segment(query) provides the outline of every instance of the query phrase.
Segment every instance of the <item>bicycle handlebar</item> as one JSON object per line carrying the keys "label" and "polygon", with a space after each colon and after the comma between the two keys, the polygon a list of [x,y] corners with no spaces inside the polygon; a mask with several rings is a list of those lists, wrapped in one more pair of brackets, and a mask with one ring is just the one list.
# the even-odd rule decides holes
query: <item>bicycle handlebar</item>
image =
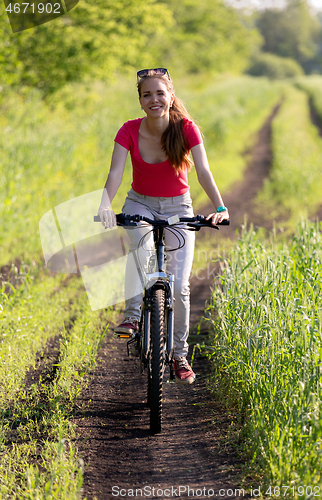
{"label": "bicycle handlebar", "polygon": [[[150,219],[144,216],[136,215],[129,215],[122,213],[116,215],[117,225],[122,226],[132,227],[136,227],[141,220],[148,223],[155,227],[168,227],[174,226],[180,223],[183,223],[197,231],[202,227],[209,227],[219,229],[217,225],[228,226],[231,221],[226,219],[216,225],[212,225],[211,220],[206,220],[206,217],[202,215],[198,215],[193,217],[187,217],[179,218],[173,222],[168,220],[172,218],[162,220]],[[94,222],[101,222],[100,216],[96,215],[94,217]]]}

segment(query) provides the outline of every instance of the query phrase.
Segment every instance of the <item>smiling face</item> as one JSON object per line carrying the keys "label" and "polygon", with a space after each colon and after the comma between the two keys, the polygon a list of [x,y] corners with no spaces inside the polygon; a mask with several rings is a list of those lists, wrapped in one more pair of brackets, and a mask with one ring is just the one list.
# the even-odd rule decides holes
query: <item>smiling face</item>
{"label": "smiling face", "polygon": [[146,78],[141,87],[141,94],[139,100],[141,105],[147,116],[153,118],[157,118],[163,116],[169,115],[169,110],[174,97],[174,94],[168,90],[166,83],[159,78]]}

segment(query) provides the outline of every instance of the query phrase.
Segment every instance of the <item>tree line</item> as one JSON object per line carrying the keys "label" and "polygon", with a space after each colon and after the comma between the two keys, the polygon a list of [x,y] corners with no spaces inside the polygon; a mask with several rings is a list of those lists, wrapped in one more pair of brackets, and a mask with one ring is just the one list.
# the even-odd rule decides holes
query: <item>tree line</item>
{"label": "tree line", "polygon": [[0,85],[9,85],[17,89],[36,87],[46,96],[54,92],[68,82],[96,79],[109,80],[116,74],[132,72],[134,68],[153,67],[160,65],[175,68],[183,73],[206,73],[210,75],[223,72],[238,73],[246,71],[255,55],[263,51],[285,58],[292,58],[308,72],[315,71],[322,72],[321,48],[322,32],[321,22],[310,13],[306,0],[289,0],[284,10],[267,10],[259,15],[247,16],[228,6],[221,0],[101,0],[80,0],[76,7],[67,14],[51,22],[17,33],[12,33],[4,4],[0,1]]}
{"label": "tree line", "polygon": [[302,70],[306,73],[322,73],[322,13],[314,14],[307,1],[308,0],[288,0],[284,9],[267,9],[260,13],[254,15],[255,25],[263,37],[263,43],[261,49],[262,53],[274,55],[281,58],[295,61]]}

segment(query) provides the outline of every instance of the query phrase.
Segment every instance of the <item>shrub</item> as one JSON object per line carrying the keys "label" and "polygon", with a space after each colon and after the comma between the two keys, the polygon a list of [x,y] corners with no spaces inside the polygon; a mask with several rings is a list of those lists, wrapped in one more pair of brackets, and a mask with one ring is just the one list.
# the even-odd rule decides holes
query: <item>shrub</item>
{"label": "shrub", "polygon": [[290,58],[285,58],[281,57],[268,53],[261,53],[256,56],[253,60],[252,64],[247,71],[247,73],[253,76],[265,76],[271,79],[282,79],[289,78],[302,75],[304,74],[303,70],[299,64],[294,60]]}

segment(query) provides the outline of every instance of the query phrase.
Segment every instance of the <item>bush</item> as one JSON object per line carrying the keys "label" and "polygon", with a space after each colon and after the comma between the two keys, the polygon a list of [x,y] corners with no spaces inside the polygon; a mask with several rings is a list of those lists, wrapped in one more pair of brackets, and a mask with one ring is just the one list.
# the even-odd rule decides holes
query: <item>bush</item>
{"label": "bush", "polygon": [[268,53],[261,53],[255,57],[251,66],[247,71],[247,73],[253,76],[265,76],[271,79],[282,79],[289,78],[302,75],[304,74],[303,70],[299,64],[294,60],[290,58],[285,58],[281,57]]}

